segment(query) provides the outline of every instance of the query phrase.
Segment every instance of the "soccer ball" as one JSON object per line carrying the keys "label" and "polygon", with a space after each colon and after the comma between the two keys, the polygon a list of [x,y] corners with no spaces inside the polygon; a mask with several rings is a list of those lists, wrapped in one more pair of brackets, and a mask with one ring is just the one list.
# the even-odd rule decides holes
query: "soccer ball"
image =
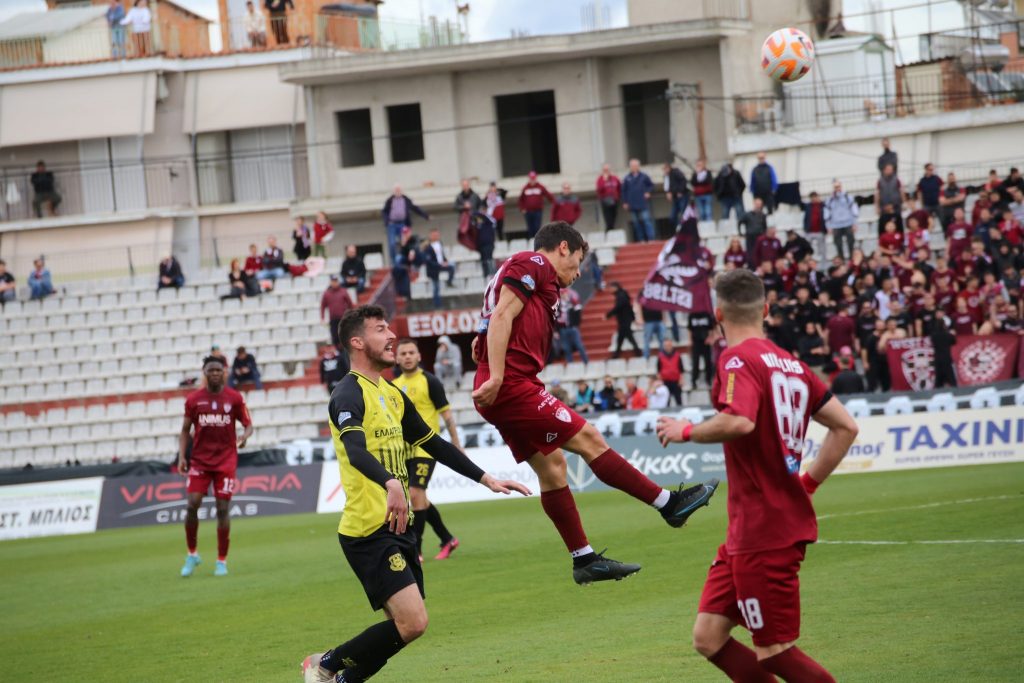
{"label": "soccer ball", "polygon": [[795,82],[808,73],[813,63],[815,49],[813,43],[806,34],[795,28],[784,28],[775,31],[766,39],[762,47],[761,67],[774,80],[784,82]]}

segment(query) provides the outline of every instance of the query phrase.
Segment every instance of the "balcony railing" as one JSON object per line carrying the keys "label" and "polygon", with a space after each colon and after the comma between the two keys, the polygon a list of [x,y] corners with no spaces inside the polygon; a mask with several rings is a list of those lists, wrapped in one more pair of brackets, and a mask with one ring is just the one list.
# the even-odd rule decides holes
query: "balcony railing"
{"label": "balcony railing", "polygon": [[925,72],[901,67],[891,78],[839,80],[822,83],[811,80],[787,86],[781,96],[775,95],[734,98],[733,106],[735,130],[740,133],[755,133],[867,122],[1024,102],[1024,69],[1018,66],[998,71],[977,71],[965,73],[937,64]]}

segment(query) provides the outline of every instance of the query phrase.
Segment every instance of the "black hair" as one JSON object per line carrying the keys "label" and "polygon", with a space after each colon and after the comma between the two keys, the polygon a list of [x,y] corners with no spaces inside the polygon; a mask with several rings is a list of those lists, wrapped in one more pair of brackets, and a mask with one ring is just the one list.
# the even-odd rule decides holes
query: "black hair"
{"label": "black hair", "polygon": [[369,319],[386,319],[386,313],[382,307],[371,305],[362,305],[347,311],[342,318],[338,325],[339,337],[345,350],[351,354],[352,349],[350,343],[351,338],[362,334],[365,326],[365,321]]}
{"label": "black hair", "polygon": [[222,366],[222,368],[225,367],[225,363],[222,358],[214,355],[210,355],[203,358],[202,365],[204,367],[209,363],[213,362],[218,364]]}
{"label": "black hair", "polygon": [[555,251],[563,241],[567,243],[571,253],[582,250],[584,259],[589,251],[589,245],[580,232],[568,223],[564,221],[557,221],[546,224],[542,227],[534,238],[534,249],[538,251],[542,250],[549,251]]}

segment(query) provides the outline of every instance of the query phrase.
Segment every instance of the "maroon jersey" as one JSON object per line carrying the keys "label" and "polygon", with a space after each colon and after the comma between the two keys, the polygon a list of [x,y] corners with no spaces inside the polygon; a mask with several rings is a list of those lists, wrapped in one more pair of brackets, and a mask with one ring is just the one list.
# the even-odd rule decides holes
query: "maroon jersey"
{"label": "maroon jersey", "polygon": [[239,422],[244,426],[249,426],[252,422],[240,392],[226,386],[215,394],[204,388],[189,394],[185,402],[185,416],[190,419],[194,427],[193,445],[190,463],[191,467],[201,470],[234,471],[237,467],[237,447],[235,421]]}
{"label": "maroon jersey", "polygon": [[507,287],[525,304],[523,310],[513,322],[505,358],[505,380],[526,378],[534,382],[543,368],[549,353],[552,337],[559,312],[560,288],[555,269],[545,256],[536,252],[520,252],[505,261],[490,281],[485,291],[480,323],[478,348],[481,369],[489,376],[486,337],[488,326],[502,291]]}
{"label": "maroon jersey", "polygon": [[817,537],[816,517],[809,497],[799,480],[805,431],[810,418],[831,398],[830,392],[808,366],[766,339],[751,338],[726,350],[719,359],[712,391],[713,406],[720,412],[745,417],[755,423],[755,429],[746,436],[724,443],[728,484],[728,526],[726,549],[731,554],[758,552],[788,547],[801,542],[814,542]]}

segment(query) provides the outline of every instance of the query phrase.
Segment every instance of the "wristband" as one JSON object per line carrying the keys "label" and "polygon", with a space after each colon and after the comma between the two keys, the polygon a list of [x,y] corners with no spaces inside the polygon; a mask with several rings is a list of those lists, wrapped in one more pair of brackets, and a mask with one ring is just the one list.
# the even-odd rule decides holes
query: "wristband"
{"label": "wristband", "polygon": [[813,495],[821,484],[813,479],[808,472],[803,472],[799,478],[801,484],[808,495]]}
{"label": "wristband", "polygon": [[681,441],[686,442],[690,441],[692,432],[694,427],[693,423],[689,423],[682,429],[681,436]]}

